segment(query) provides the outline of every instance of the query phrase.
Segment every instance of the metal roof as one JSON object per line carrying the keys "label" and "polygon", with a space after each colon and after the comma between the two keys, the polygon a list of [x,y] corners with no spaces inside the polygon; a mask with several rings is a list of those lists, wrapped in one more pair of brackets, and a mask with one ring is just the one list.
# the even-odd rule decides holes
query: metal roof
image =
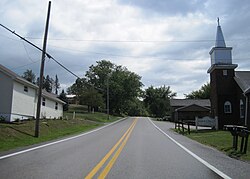
{"label": "metal roof", "polygon": [[216,39],[215,47],[226,47],[226,46],[222,30],[220,25],[218,24],[217,28]]}

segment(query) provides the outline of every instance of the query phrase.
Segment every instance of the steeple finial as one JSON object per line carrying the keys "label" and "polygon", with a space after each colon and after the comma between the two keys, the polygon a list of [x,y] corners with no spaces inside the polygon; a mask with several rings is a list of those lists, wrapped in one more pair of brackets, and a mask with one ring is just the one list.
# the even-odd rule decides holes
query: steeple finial
{"label": "steeple finial", "polygon": [[215,47],[226,47],[225,41],[223,35],[221,27],[219,22],[219,18],[217,18],[217,23],[218,23],[216,36],[216,40]]}

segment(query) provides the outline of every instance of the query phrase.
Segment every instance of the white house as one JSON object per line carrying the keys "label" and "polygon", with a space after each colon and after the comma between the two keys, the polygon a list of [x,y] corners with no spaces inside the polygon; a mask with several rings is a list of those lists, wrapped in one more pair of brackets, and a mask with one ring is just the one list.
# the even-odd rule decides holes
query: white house
{"label": "white house", "polygon": [[[0,64],[0,118],[10,122],[17,120],[18,119],[20,120],[37,117],[36,116],[38,93],[38,86],[26,80],[10,70]],[[59,118],[63,116],[63,106],[64,102],[57,98],[57,95],[52,94],[45,91],[42,92],[42,100],[40,118]]]}

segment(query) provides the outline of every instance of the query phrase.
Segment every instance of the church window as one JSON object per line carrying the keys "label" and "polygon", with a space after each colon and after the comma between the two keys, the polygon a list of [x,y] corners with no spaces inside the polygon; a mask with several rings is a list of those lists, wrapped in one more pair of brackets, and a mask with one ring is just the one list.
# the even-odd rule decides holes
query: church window
{"label": "church window", "polygon": [[242,100],[240,100],[240,118],[244,118],[245,114],[245,111],[244,104]]}
{"label": "church window", "polygon": [[224,113],[232,113],[232,109],[231,104],[229,101],[226,101],[224,104]]}
{"label": "church window", "polygon": [[223,76],[227,76],[227,70],[223,70]]}

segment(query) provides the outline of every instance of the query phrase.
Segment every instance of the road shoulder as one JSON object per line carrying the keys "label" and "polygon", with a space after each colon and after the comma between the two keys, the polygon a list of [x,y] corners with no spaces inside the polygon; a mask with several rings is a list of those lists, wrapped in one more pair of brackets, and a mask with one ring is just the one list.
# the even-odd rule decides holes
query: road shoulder
{"label": "road shoulder", "polygon": [[250,164],[246,162],[234,159],[229,157],[225,154],[213,148],[199,143],[190,139],[171,130],[171,128],[174,128],[174,124],[169,122],[165,122],[153,121],[153,123],[171,137],[177,141],[182,145],[197,155],[201,158],[209,163],[221,171],[229,175],[230,177],[235,178],[249,178],[250,174]]}

